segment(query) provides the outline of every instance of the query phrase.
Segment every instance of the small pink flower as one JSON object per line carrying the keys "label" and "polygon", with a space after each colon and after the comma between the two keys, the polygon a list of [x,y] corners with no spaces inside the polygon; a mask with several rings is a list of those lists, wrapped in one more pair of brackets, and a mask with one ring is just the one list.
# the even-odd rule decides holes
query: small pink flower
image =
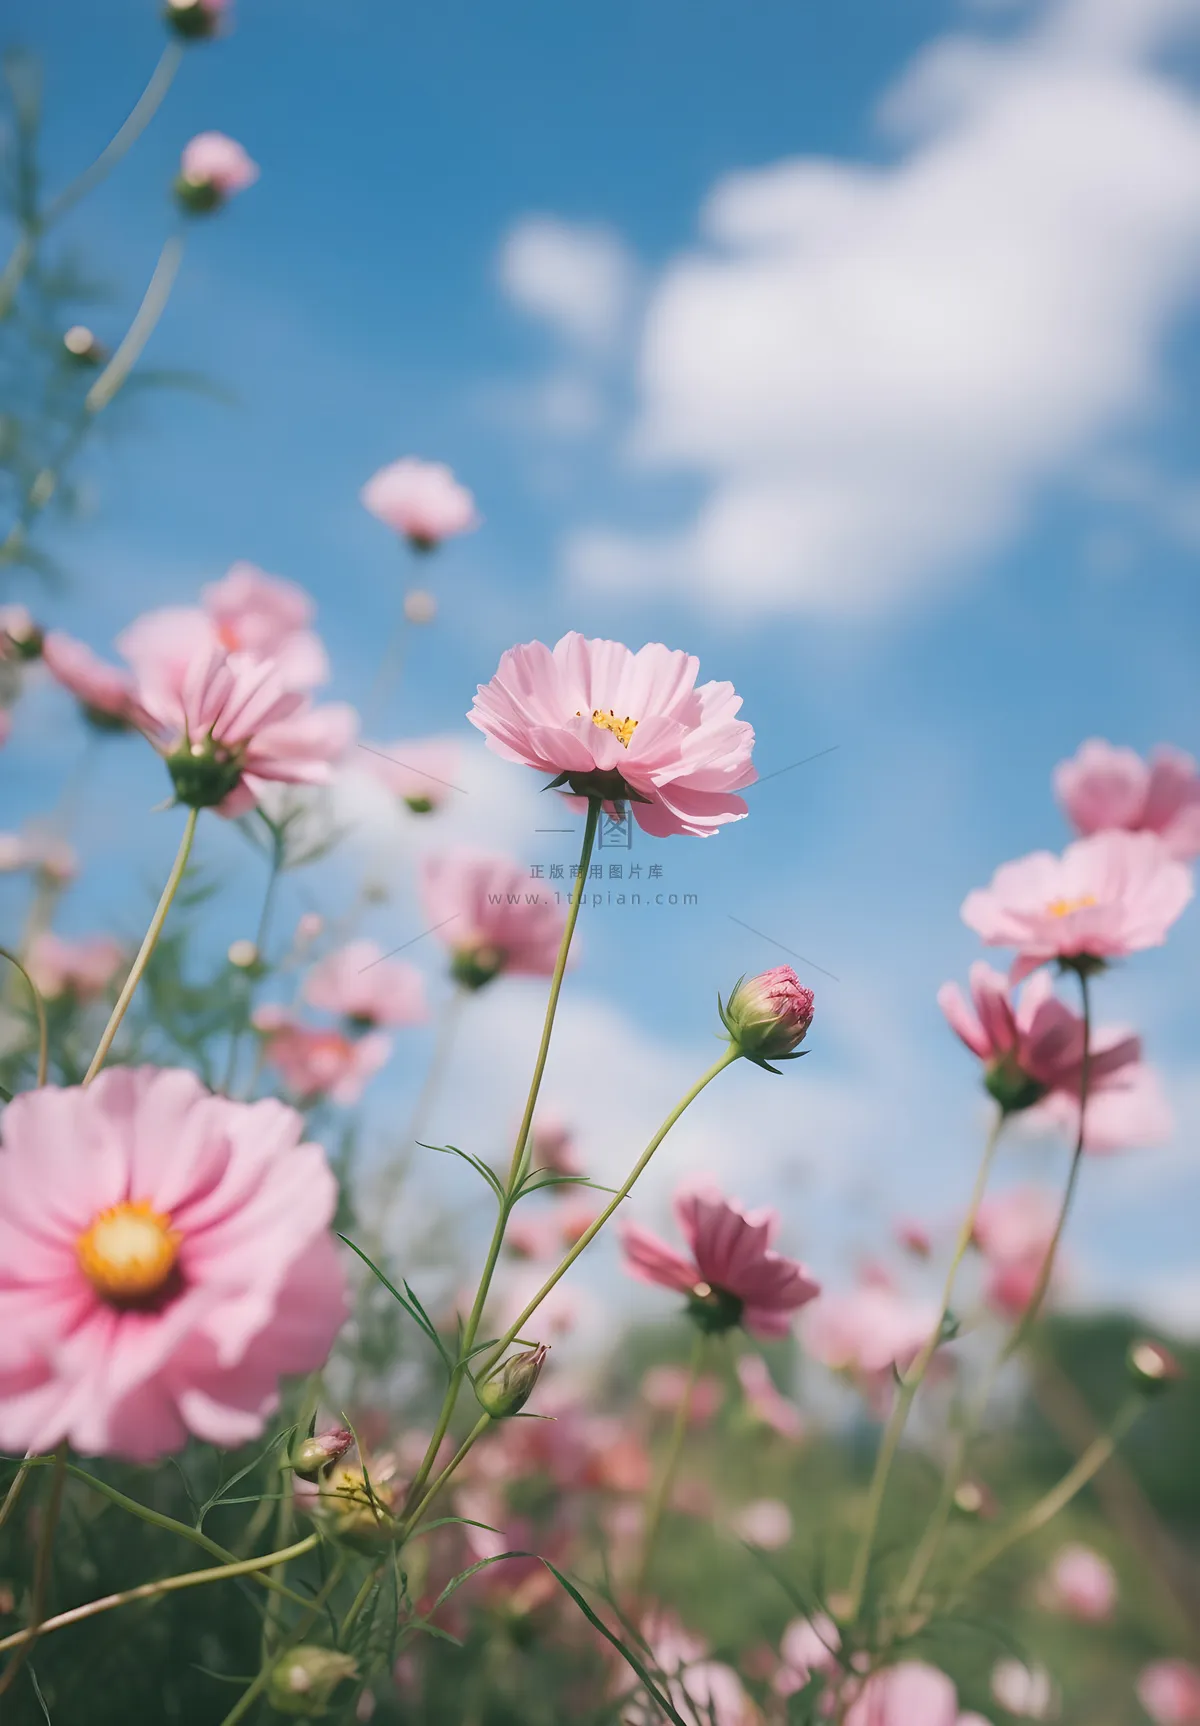
{"label": "small pink flower", "polygon": [[1046,1190],[1034,1187],[1020,1187],[985,1197],[978,1210],[972,1239],[985,1258],[988,1273],[984,1294],[988,1306],[1001,1318],[1016,1319],[1024,1312],[1037,1289],[1045,1259],[1052,1244],[1058,1220],[1060,1201]]}
{"label": "small pink flower", "polygon": [[386,744],[362,744],[361,764],[365,771],[408,806],[412,812],[422,814],[430,813],[441,807],[458,787],[455,782],[460,772],[461,751],[457,741],[433,738],[418,740],[399,740]]}
{"label": "small pink flower", "polygon": [[1041,851],[998,868],[989,888],[971,891],[962,905],[961,917],[988,944],[1010,946],[1019,950],[1010,975],[1015,983],[1051,959],[1113,959],[1160,944],[1193,895],[1189,869],[1172,857],[1156,834],[1117,832],[1100,833],[1069,845],[1061,857]]}
{"label": "small pink flower", "polygon": [[31,826],[20,833],[0,833],[0,873],[30,870],[52,885],[59,887],[69,884],[78,874],[79,864],[77,856],[70,844],[47,829]]}
{"label": "small pink flower", "polygon": [[304,1102],[326,1096],[338,1104],[356,1104],[367,1081],[386,1063],[391,1053],[391,1039],[378,1031],[354,1040],[339,1031],[309,1027],[281,1008],[263,1006],[254,1015],[255,1028],[264,1036],[264,1056],[279,1072],[290,1091]]}
{"label": "small pink flower", "polygon": [[801,1322],[803,1344],[812,1357],[833,1371],[846,1374],[854,1380],[877,1412],[888,1405],[896,1371],[904,1372],[927,1343],[940,1318],[937,1301],[912,1298],[891,1287],[873,1281],[849,1292],[825,1294],[806,1312]]}
{"label": "small pink flower", "polygon": [[311,1005],[343,1016],[364,1025],[393,1027],[421,1023],[427,1016],[423,981],[419,972],[407,962],[385,956],[376,942],[357,939],[327,956],[313,968],[304,985],[304,999]]}
{"label": "small pink flower", "polygon": [[481,524],[472,494],[456,478],[448,466],[407,456],[377,471],[363,487],[359,497],[367,510],[396,532],[405,536],[417,550],[431,550],[447,538],[475,530]]}
{"label": "small pink flower", "polygon": [[78,700],[86,716],[101,729],[132,729],[144,720],[136,705],[134,679],[129,672],[110,666],[96,655],[84,644],[61,632],[55,631],[47,634],[43,646],[43,659],[52,676]]}
{"label": "small pink flower", "polygon": [[844,1716],[846,1726],[958,1726],[959,1719],[956,1686],[944,1673],[922,1662],[910,1661],[887,1668],[868,1678],[857,1692],[856,1698]]}
{"label": "small pink flower", "polygon": [[248,188],[259,179],[260,169],[239,143],[218,131],[209,131],[194,136],[183,150],[180,167],[181,179],[187,187],[210,190],[223,200]]}
{"label": "small pink flower", "polygon": [[730,1525],[732,1532],[747,1545],[766,1551],[778,1550],[789,1543],[793,1534],[793,1519],[787,1505],[779,1499],[766,1498],[754,1500],[738,1509],[731,1518]]}
{"label": "small pink flower", "polygon": [[787,1336],[793,1313],[819,1294],[819,1287],[804,1266],[769,1249],[780,1218],[772,1209],[748,1212],[724,1198],[712,1183],[706,1182],[679,1189],[674,1202],[675,1217],[693,1255],[686,1257],[634,1222],[624,1222],[620,1231],[626,1266],[635,1277],[689,1296],[693,1314],[701,1325],[722,1329],[738,1323],[759,1336]]}
{"label": "small pink flower", "polygon": [[423,859],[420,871],[421,894],[426,916],[442,943],[451,950],[453,975],[466,987],[478,988],[501,973],[546,976],[553,972],[566,920],[566,907],[555,902],[555,895],[531,887],[527,872],[520,864],[507,858],[461,850]]}
{"label": "small pink flower", "polygon": [[44,998],[53,999],[69,994],[81,1002],[103,993],[123,966],[126,956],[121,944],[106,936],[94,936],[75,941],[66,940],[49,930],[34,936],[25,959],[27,971]]}
{"label": "small pink flower", "polygon": [[[665,1680],[666,1695],[688,1726],[749,1726],[758,1717],[734,1669],[710,1658],[706,1642],[687,1631],[673,1614],[658,1610],[645,1618],[641,1629],[653,1657],[651,1668]],[[639,1699],[621,1713],[626,1726],[648,1726],[657,1716],[657,1710],[651,1710]]]}
{"label": "small pink flower", "polygon": [[555,1217],[545,1213],[531,1215],[518,1213],[510,1221],[505,1234],[504,1246],[513,1257],[523,1260],[538,1261],[549,1260],[556,1257],[559,1251],[559,1233]]}
{"label": "small pink flower", "polygon": [[1057,1718],[1059,1711],[1057,1691],[1048,1673],[1042,1666],[1027,1667],[1013,1657],[996,1662],[991,1677],[992,1695],[1007,1711],[1022,1718],[1044,1721]]}
{"label": "small pink flower", "polygon": [[[640,1388],[641,1396],[651,1408],[660,1413],[673,1414],[679,1409],[691,1376],[685,1367],[663,1364],[649,1369],[643,1376]],[[688,1421],[692,1427],[700,1427],[708,1424],[721,1406],[724,1396],[723,1386],[713,1374],[702,1374],[695,1381],[690,1399]]]}
{"label": "small pink flower", "polygon": [[1083,1544],[1071,1544],[1060,1549],[1043,1580],[1038,1600],[1046,1608],[1085,1622],[1102,1622],[1112,1618],[1117,1598],[1117,1577],[1112,1565],[1100,1554]]}
{"label": "small pink flower", "polygon": [[745,1398],[746,1408],[752,1418],[784,1438],[794,1442],[803,1437],[805,1430],[804,1416],[796,1404],[781,1394],[775,1386],[766,1363],[758,1354],[746,1354],[738,1358],[736,1370]]}
{"label": "small pink flower", "polygon": [[[557,1174],[576,1176],[584,1172],[577,1155],[573,1134],[558,1115],[544,1111],[534,1118],[531,1135],[532,1159],[534,1167]],[[569,1184],[549,1189],[553,1192],[564,1193],[571,1191]]]}
{"label": "small pink flower", "polygon": [[247,1105],[210,1095],[188,1071],[119,1068],[102,1072],[88,1089],[47,1087],[19,1095],[3,1112],[0,1183],[0,1446],[11,1452],[46,1452],[66,1440],[78,1451],[147,1461],[181,1447],[189,1434],[231,1450],[257,1437],[277,1405],[280,1376],[313,1371],[323,1364],[345,1313],[344,1285],[329,1228],[336,1201],[336,1185],[319,1145],[301,1142],[304,1124],[296,1112],[271,1099]]}
{"label": "small pink flower", "polygon": [[1166,1659],[1149,1663],[1142,1671],[1137,1682],[1137,1695],[1142,1707],[1156,1726],[1200,1726],[1200,1669],[1181,1659]]}
{"label": "small pink flower", "polygon": [[1200,770],[1191,755],[1170,746],[1160,744],[1146,762],[1131,749],[1114,747],[1101,739],[1085,741],[1075,756],[1055,769],[1054,783],[1059,802],[1075,828],[1084,836],[1107,830],[1148,831],[1159,835],[1172,856],[1185,863],[1200,856]]}
{"label": "small pink flower", "polygon": [[310,626],[316,609],[309,595],[295,583],[267,573],[248,561],[239,561],[232,564],[224,577],[201,590],[204,610],[222,647],[228,652],[247,653],[256,659],[273,661],[282,681],[291,689],[308,690],[328,680],[329,666],[324,646]]}
{"label": "small pink flower", "polygon": [[811,1620],[798,1618],[791,1621],[785,1629],[780,1644],[781,1665],[773,1681],[773,1688],[777,1694],[786,1697],[804,1689],[816,1672],[832,1679],[840,1669],[838,1654],[840,1646],[840,1634],[834,1622],[822,1613]]}
{"label": "small pink flower", "polygon": [[537,641],[507,650],[492,681],[479,687],[468,719],[484,733],[490,748],[505,759],[553,775],[578,795],[598,795],[614,807],[628,802],[634,818],[644,830],[659,837],[680,832],[706,836],[747,813],[747,804],[735,794],[758,777],[751,763],[753,727],[735,716],[742,705],[731,684],[711,682],[697,687],[698,659],[653,643],[634,653],[621,644],[569,633],[552,649]]}

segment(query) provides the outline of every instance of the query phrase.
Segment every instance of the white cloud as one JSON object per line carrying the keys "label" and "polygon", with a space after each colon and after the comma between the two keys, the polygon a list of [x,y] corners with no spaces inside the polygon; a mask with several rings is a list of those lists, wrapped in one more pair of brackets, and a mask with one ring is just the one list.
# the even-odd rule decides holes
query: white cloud
{"label": "white cloud", "polygon": [[510,230],[502,244],[497,265],[501,285],[515,303],[527,312],[547,320],[571,339],[601,346],[616,334],[628,309],[634,277],[633,262],[620,237],[605,227],[572,224],[547,216],[525,216]]}
{"label": "white cloud", "polygon": [[669,265],[651,293],[640,352],[641,404],[629,451],[639,468],[690,470],[712,486],[690,526],[658,538],[592,528],[567,545],[567,572],[584,584],[675,588],[737,610],[869,613],[909,600],[955,578],[1016,531],[1039,486],[1080,466],[1107,435],[1139,421],[1163,393],[1162,340],[1200,277],[1200,106],[1150,58],[1175,26],[1200,19],[1200,0],[1062,0],[1013,44],[958,37],[933,44],[885,99],[883,119],[905,139],[896,163],[880,168],[806,157],[727,177],[716,185],[702,213],[703,244]]}

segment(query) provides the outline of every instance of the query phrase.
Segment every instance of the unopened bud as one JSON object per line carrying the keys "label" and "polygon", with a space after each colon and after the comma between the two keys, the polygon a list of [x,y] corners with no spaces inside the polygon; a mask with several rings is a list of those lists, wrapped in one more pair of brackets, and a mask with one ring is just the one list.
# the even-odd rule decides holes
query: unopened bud
{"label": "unopened bud", "polygon": [[472,991],[479,990],[501,973],[504,967],[505,955],[499,948],[483,944],[477,946],[456,948],[451,957],[451,973],[453,980]]}
{"label": "unopened bud", "polygon": [[330,1467],[351,1449],[355,1441],[352,1432],[345,1428],[334,1428],[324,1433],[311,1435],[296,1442],[289,1456],[289,1465],[295,1474],[308,1481],[314,1481],[322,1471]]}
{"label": "unopened bud", "polygon": [[224,0],[166,0],[163,18],[168,27],[184,40],[195,41],[206,40],[215,35],[219,27],[224,6]]}
{"label": "unopened bud", "polygon": [[482,1408],[494,1418],[504,1418],[517,1414],[529,1399],[540,1375],[548,1350],[548,1345],[540,1344],[536,1347],[508,1359],[494,1376],[476,1387],[477,1398]]}
{"label": "unopened bud", "polygon": [[1138,1339],[1130,1346],[1127,1357],[1128,1369],[1137,1387],[1149,1394],[1157,1394],[1184,1376],[1183,1369],[1173,1354],[1160,1343],[1147,1339]]}
{"label": "unopened bud", "polygon": [[432,624],[437,614],[437,602],[432,593],[421,589],[414,589],[405,594],[403,605],[404,618],[409,622],[418,625]]}
{"label": "unopened bud", "polygon": [[108,357],[107,350],[89,327],[78,323],[67,329],[62,338],[63,347],[70,359],[81,365],[94,367],[103,363]]}
{"label": "unopened bud", "polygon": [[742,1055],[759,1065],[769,1067],[770,1061],[798,1058],[798,1046],[805,1036],[813,1018],[814,992],[801,984],[793,969],[785,964],[749,979],[740,979],[726,1003],[719,1003],[721,1017],[731,1040]]}
{"label": "unopened bud", "polygon": [[358,1677],[357,1664],[353,1657],[325,1647],[302,1644],[284,1654],[271,1670],[266,1693],[270,1705],[281,1714],[318,1718],[325,1714],[336,1690],[343,1682]]}
{"label": "unopened bud", "polygon": [[256,944],[251,940],[243,938],[235,941],[229,946],[227,953],[228,962],[235,968],[243,970],[252,970],[259,965],[259,953]]}

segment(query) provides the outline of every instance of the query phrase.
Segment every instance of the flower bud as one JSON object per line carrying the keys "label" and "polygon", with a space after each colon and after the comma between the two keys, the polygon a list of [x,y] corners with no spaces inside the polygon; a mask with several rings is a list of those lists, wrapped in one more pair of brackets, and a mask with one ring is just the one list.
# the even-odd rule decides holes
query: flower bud
{"label": "flower bud", "polygon": [[324,1715],[339,1684],[358,1676],[357,1663],[351,1656],[320,1646],[303,1644],[286,1652],[271,1670],[266,1693],[270,1705],[281,1714],[316,1718]]}
{"label": "flower bud", "polygon": [[501,1366],[493,1377],[476,1386],[477,1399],[481,1407],[494,1418],[505,1418],[516,1414],[524,1407],[536,1384],[548,1351],[548,1345],[540,1343],[537,1347],[512,1357]]}
{"label": "flower bud", "polygon": [[412,589],[404,595],[403,610],[406,621],[418,625],[433,624],[437,614],[437,602],[432,593],[422,589]]}
{"label": "flower bud", "polygon": [[242,938],[231,943],[227,952],[227,958],[230,965],[239,970],[250,971],[256,970],[260,965],[258,948],[253,940]]}
{"label": "flower bud", "polygon": [[67,329],[62,338],[63,347],[70,359],[81,366],[95,367],[101,365],[108,357],[107,350],[97,338],[92,330],[85,325],[77,324]]}
{"label": "flower bud", "polygon": [[954,1491],[953,1498],[954,1509],[964,1516],[991,1519],[997,1514],[997,1503],[994,1495],[986,1485],[972,1477],[961,1481]]}
{"label": "flower bud", "polygon": [[314,1482],[321,1472],[329,1468],[350,1450],[355,1442],[353,1434],[347,1428],[334,1428],[322,1434],[314,1434],[296,1441],[289,1456],[289,1466],[301,1479]]}
{"label": "flower bud", "polygon": [[209,39],[217,33],[225,6],[225,0],[166,0],[163,17],[168,27],[184,40],[201,41]]}
{"label": "flower bud", "polygon": [[787,965],[776,967],[749,980],[739,979],[726,1004],[719,1001],[721,1018],[730,1038],[741,1055],[770,1070],[769,1061],[798,1058],[798,1046],[805,1036],[812,1020],[814,1007],[813,992],[801,984],[793,969]]}
{"label": "flower bud", "polygon": [[240,757],[209,738],[189,744],[185,742],[165,758],[179,802],[189,807],[202,809],[218,806],[233,791],[241,776],[242,766]]}
{"label": "flower bud", "polygon": [[1159,1343],[1148,1339],[1138,1339],[1131,1344],[1127,1356],[1127,1366],[1136,1386],[1146,1394],[1158,1394],[1184,1376],[1183,1368],[1171,1352]]}
{"label": "flower bud", "polygon": [[34,661],[40,658],[43,650],[44,632],[37,624],[25,606],[18,604],[0,606],[0,660]]}

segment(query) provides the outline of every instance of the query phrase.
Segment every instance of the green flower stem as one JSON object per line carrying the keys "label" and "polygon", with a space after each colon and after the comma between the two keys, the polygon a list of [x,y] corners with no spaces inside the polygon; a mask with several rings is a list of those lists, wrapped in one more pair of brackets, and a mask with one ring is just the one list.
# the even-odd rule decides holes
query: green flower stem
{"label": "green flower stem", "polygon": [[409,1489],[407,1505],[411,1506],[419,1500],[453,1416],[503,1244],[507,1224],[524,1175],[528,1141],[549,1050],[555,1016],[603,802],[599,797],[589,797],[578,871],[552,977],[543,1028],[525,1108],[514,1146],[503,1202],[498,1208],[497,1218],[472,1309],[463,1332],[459,1358],[453,1368],[439,1417],[423,1460]]}
{"label": "green flower stem", "polygon": [[[102,1597],[44,1620],[36,1632],[33,1625],[0,1640],[0,1651],[29,1645],[36,1635],[42,1635],[130,1603],[157,1598],[186,1588],[254,1574],[288,1562],[314,1549],[321,1538],[314,1533],[292,1546],[283,1550],[146,1583]],[[0,1680],[0,1692],[5,1681]]]}
{"label": "green flower stem", "polygon": [[86,1087],[101,1069],[154,950],[188,863],[196,828],[198,812],[195,808],[189,808],[184,831],[174,863],[154,914],[135,960],[111,1014],[95,1054],[82,1082]]}
{"label": "green flower stem", "polygon": [[849,1585],[848,1622],[856,1622],[861,1611],[888,1481],[911,1408],[941,1340],[951,1305],[957,1275],[972,1238],[1000,1135],[1007,1117],[1002,1109],[997,1108],[987,1135],[975,1183],[946,1276],[937,1323],[909,1371],[902,1377],[878,1452],[867,1501],[865,1522],[856,1555]]}
{"label": "green flower stem", "polygon": [[18,957],[5,947],[0,947],[0,957],[8,960],[21,974],[29,988],[33,1002],[39,1032],[39,1053],[36,1084],[39,1088],[45,1085],[48,1071],[48,1035],[46,1013],[41,993],[25,966]]}
{"label": "green flower stem", "polygon": [[456,1470],[477,1441],[492,1423],[492,1416],[485,1411],[447,1465],[427,1488],[419,1503],[407,1518],[401,1537],[401,1543],[407,1539],[418,1523],[425,1510]]}
{"label": "green flower stem", "polygon": [[0,1642],[0,1649],[19,1645],[19,1651],[0,1677],[0,1697],[9,1690],[32,1652],[34,1645],[47,1627],[45,1612],[53,1555],[54,1540],[57,1529],[66,1479],[67,1457],[66,1445],[61,1445],[55,1454],[47,1505],[44,1514],[36,1553],[31,1598],[30,1623],[24,1630]]}
{"label": "green flower stem", "polygon": [[339,1556],[329,1576],[316,1595],[306,1605],[306,1610],[271,1660],[264,1662],[257,1676],[221,1722],[221,1726],[233,1726],[245,1717],[268,1683],[275,1665],[287,1650],[301,1641],[342,1579],[345,1567],[344,1557]]}
{"label": "green flower stem", "polygon": [[124,156],[142,134],[162,104],[182,61],[185,50],[184,44],[175,38],[166,45],[142,93],[125,121],[98,157],[49,204],[40,221],[40,230],[44,232],[58,221],[100,183]]}
{"label": "green flower stem", "polygon": [[[269,872],[254,942],[256,958],[261,962],[267,937],[274,900],[285,857],[286,842],[283,830],[268,818],[260,809],[259,813],[269,828],[272,844]],[[248,975],[243,977],[238,994],[237,1015],[231,1035],[224,1080],[221,1089],[226,1096],[232,1096],[235,1081],[242,1038],[250,1022],[254,993],[254,977]]]}
{"label": "green flower stem", "polygon": [[705,1358],[707,1338],[704,1332],[697,1328],[687,1380],[674,1419],[660,1474],[647,1508],[641,1555],[633,1592],[635,1602],[643,1599],[650,1574],[663,1518],[675,1480],[685,1441],[695,1391]]}

